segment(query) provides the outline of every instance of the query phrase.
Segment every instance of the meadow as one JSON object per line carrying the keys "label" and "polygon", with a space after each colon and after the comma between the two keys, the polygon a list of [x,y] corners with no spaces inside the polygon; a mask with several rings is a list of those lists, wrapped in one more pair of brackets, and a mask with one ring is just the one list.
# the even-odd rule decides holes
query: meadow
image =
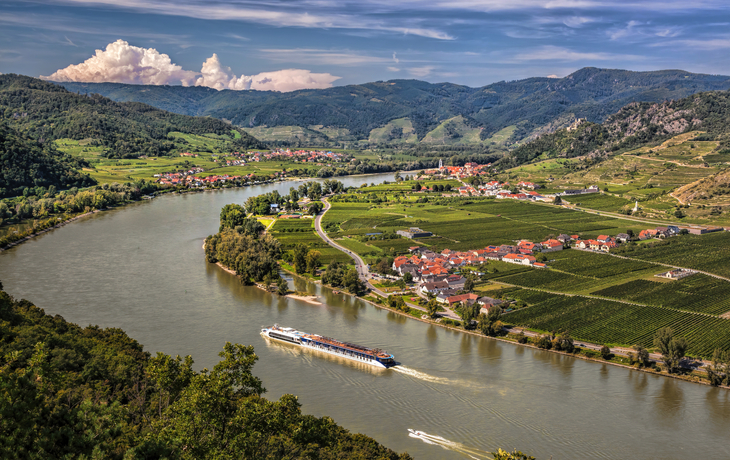
{"label": "meadow", "polygon": [[302,243],[308,245],[310,249],[315,249],[321,253],[320,261],[324,264],[328,264],[333,260],[347,264],[352,262],[351,258],[341,251],[330,246],[319,237],[314,230],[313,219],[279,219],[270,227],[269,231],[281,244],[282,252],[291,251],[297,244]]}

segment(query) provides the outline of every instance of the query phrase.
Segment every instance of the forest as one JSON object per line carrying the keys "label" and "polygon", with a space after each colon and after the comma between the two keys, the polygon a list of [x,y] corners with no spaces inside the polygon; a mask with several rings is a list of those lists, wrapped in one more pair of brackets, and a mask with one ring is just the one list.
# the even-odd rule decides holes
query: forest
{"label": "forest", "polygon": [[94,145],[104,147],[104,156],[112,158],[134,158],[144,155],[153,156],[168,155],[186,148],[185,144],[167,137],[170,132],[180,132],[192,134],[214,134],[231,137],[235,131],[231,144],[232,149],[263,148],[263,144],[251,136],[223,121],[208,117],[194,117],[167,112],[138,102],[119,103],[97,94],[78,94],[69,91],[60,86],[34,78],[12,74],[0,75],[0,118],[24,135],[42,142],[65,138],[77,140],[91,139]]}
{"label": "forest", "polygon": [[349,458],[410,459],[410,455],[393,452],[365,435],[349,433],[330,418],[303,414],[296,396],[287,394],[276,400],[266,400],[264,383],[253,374],[253,367],[258,359],[252,346],[226,343],[219,355],[221,359],[211,370],[195,371],[192,356],[183,357],[145,351],[142,345],[118,328],[82,327],[66,321],[59,315],[49,315],[28,301],[16,299],[0,290],[0,458],[16,458],[193,459],[211,458],[270,459],[296,458],[326,460]]}
{"label": "forest", "polygon": [[[84,161],[70,156],[57,151],[50,142],[43,143],[25,136],[7,125],[4,121],[0,120],[0,180],[0,198],[21,195],[24,189],[31,187],[53,187],[58,188],[85,187],[95,184],[95,180],[78,170],[87,165]],[[0,215],[0,220],[5,216]]]}

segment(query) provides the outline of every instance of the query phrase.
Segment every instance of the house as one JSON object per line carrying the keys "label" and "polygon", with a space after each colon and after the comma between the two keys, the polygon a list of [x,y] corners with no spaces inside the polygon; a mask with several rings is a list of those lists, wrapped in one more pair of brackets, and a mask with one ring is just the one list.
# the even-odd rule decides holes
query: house
{"label": "house", "polygon": [[616,236],[616,240],[621,242],[624,243],[630,241],[630,236],[626,233],[620,233]]}
{"label": "house", "polygon": [[578,240],[577,242],[576,240],[575,246],[580,249],[589,249],[590,247],[590,240]]}
{"label": "house", "polygon": [[607,253],[611,251],[609,250],[618,246],[617,245],[615,242],[605,242],[607,243],[602,243],[600,247],[600,250]]}
{"label": "house", "polygon": [[606,235],[599,235],[597,239],[598,242],[602,243],[613,242],[614,240],[610,236]]}
{"label": "house", "polygon": [[518,250],[524,254],[530,254],[534,251],[540,249],[540,247],[536,244],[532,242],[525,240],[523,240],[518,243]]}
{"label": "house", "polygon": [[270,203],[270,208],[271,212],[278,212],[279,210],[279,205],[276,203],[272,203],[271,205]]}
{"label": "house", "polygon": [[471,305],[476,302],[479,297],[477,294],[470,293],[468,294],[464,294],[452,296],[446,298],[446,303],[451,306],[457,303],[462,303],[467,305]]}
{"label": "house", "polygon": [[430,293],[436,295],[440,292],[449,288],[447,281],[438,281],[436,282],[430,282],[424,283],[421,287],[421,291],[424,293]]}
{"label": "house", "polygon": [[512,253],[505,255],[502,259],[502,261],[517,264],[528,265],[533,265],[536,261],[535,257],[521,254],[516,254]]}
{"label": "house", "polygon": [[446,283],[447,281],[449,289],[455,289],[457,290],[464,289],[465,285],[466,278],[459,275],[451,275],[446,278]]}
{"label": "house", "polygon": [[601,250],[601,247],[602,243],[601,243],[596,240],[588,240],[589,246],[591,250]]}
{"label": "house", "polygon": [[545,263],[537,262],[536,261],[533,265],[533,267],[538,268],[545,268],[547,267]]}
{"label": "house", "polygon": [[560,241],[565,244],[569,242],[573,239],[570,235],[564,234],[560,234],[556,239]]}
{"label": "house", "polygon": [[647,239],[656,237],[657,233],[658,232],[654,229],[644,229],[646,230],[642,230],[639,234],[639,239],[641,240],[645,240]]}
{"label": "house", "polygon": [[553,252],[563,250],[563,242],[556,239],[550,239],[541,243],[542,247],[541,252]]}

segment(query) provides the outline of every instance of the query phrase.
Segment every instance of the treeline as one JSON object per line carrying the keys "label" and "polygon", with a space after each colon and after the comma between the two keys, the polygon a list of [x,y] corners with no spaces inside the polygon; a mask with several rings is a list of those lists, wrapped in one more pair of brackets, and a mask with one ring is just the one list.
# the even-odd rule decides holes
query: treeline
{"label": "treeline", "polygon": [[285,395],[276,401],[265,400],[263,382],[251,373],[257,358],[252,347],[227,343],[219,355],[222,359],[210,370],[194,371],[192,358],[149,353],[136,341],[117,328],[82,327],[66,321],[59,315],[52,316],[25,300],[17,300],[0,291],[0,454],[1,458],[98,458],[126,460],[159,458],[178,459],[222,458],[259,459],[304,458],[326,460],[347,458],[410,459],[408,454],[397,454],[364,435],[351,433],[340,427],[330,418],[304,415],[295,395]]}
{"label": "treeline", "polygon": [[211,263],[220,263],[225,267],[235,271],[243,284],[251,284],[255,282],[262,282],[267,286],[280,279],[278,261],[281,256],[281,250],[279,242],[268,233],[264,233],[265,227],[254,218],[247,218],[244,207],[234,204],[228,204],[221,210],[219,233],[206,237],[205,244],[205,253],[207,261]]}
{"label": "treeline", "polygon": [[89,165],[83,161],[57,151],[50,142],[40,142],[24,135],[6,124],[8,123],[0,119],[0,198],[19,195],[28,187],[53,187],[57,188],[86,187],[97,183],[91,177],[77,170]]}
{"label": "treeline", "polygon": [[91,145],[104,147],[104,156],[112,158],[135,158],[141,155],[155,156],[166,155],[186,147],[186,143],[167,137],[170,132],[180,132],[192,134],[205,134],[212,133],[231,137],[231,149],[264,148],[263,144],[243,131],[235,128],[241,138],[234,139],[232,126],[224,121],[207,117],[194,117],[167,112],[138,102],[116,102],[97,94],[75,94],[55,84],[24,76],[8,74],[0,76],[0,118],[7,120],[10,125],[27,136],[42,142],[64,138],[79,140],[92,139]]}
{"label": "treeline", "polygon": [[346,189],[340,181],[327,179],[321,183],[313,181],[302,184],[297,188],[291,187],[288,195],[282,195],[277,191],[255,196],[249,197],[244,205],[247,212],[257,215],[263,215],[276,214],[279,210],[294,211],[301,209],[298,201],[304,198],[308,198],[313,201],[306,206],[311,215],[317,215],[323,208],[323,204],[317,201],[324,195],[336,194],[341,193]]}
{"label": "treeline", "polygon": [[12,227],[0,240],[0,247],[19,240],[37,231],[45,229],[57,224],[59,219],[64,221],[76,214],[104,209],[140,199],[144,195],[159,191],[159,185],[142,180],[137,182],[122,184],[106,184],[82,190],[75,188],[58,192],[53,185],[46,188],[41,186],[24,188],[21,196],[0,200],[0,225],[11,226],[27,219],[34,219],[41,222],[37,222],[29,229],[25,231],[12,231]]}

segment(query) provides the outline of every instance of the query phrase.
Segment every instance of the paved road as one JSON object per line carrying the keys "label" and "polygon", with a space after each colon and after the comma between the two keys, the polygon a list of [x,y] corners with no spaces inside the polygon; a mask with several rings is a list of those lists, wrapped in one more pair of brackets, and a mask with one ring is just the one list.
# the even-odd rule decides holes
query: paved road
{"label": "paved road", "polygon": [[323,230],[321,226],[321,221],[326,212],[331,208],[331,204],[326,199],[322,199],[325,205],[324,210],[315,217],[315,230],[321,238],[331,246],[345,253],[352,258],[355,262],[356,269],[360,278],[372,292],[382,297],[387,298],[387,294],[375,288],[370,282],[370,276],[368,267],[360,256],[352,251],[334,242]]}
{"label": "paved road", "polygon": [[[325,213],[331,208],[331,204],[326,199],[322,199],[325,205],[324,210],[315,217],[315,230],[320,237],[331,246],[345,253],[352,258],[355,262],[356,269],[360,278],[366,285],[371,292],[383,298],[388,298],[388,294],[374,287],[370,282],[371,276],[367,265],[359,255],[348,249],[338,244],[328,236],[321,226],[321,221]],[[422,311],[426,314],[427,310],[423,307],[413,303],[405,302],[408,306]],[[460,318],[454,313],[448,310],[444,316],[459,320]]]}

